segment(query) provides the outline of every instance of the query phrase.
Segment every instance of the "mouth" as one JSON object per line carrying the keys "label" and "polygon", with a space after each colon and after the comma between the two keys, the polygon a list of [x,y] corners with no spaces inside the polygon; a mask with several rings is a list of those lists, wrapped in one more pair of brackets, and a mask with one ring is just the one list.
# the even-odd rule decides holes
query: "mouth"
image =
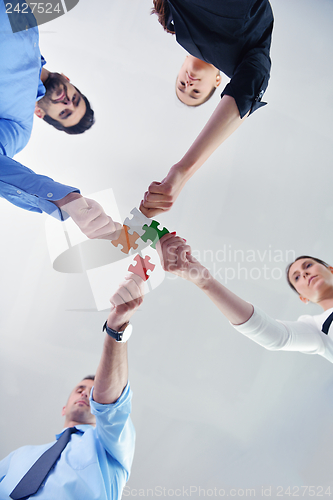
{"label": "mouth", "polygon": [[312,276],[309,280],[308,283],[308,287],[310,285],[313,279],[317,277],[317,274],[316,276]]}
{"label": "mouth", "polygon": [[188,78],[192,81],[196,81],[199,79],[194,77],[192,77],[187,71]]}
{"label": "mouth", "polygon": [[63,89],[60,95],[61,96],[59,96],[55,99],[52,100],[56,102],[62,101],[65,97],[65,90]]}
{"label": "mouth", "polygon": [[89,406],[86,401],[80,400],[75,403],[76,404],[80,404],[80,403],[85,405],[88,406]]}

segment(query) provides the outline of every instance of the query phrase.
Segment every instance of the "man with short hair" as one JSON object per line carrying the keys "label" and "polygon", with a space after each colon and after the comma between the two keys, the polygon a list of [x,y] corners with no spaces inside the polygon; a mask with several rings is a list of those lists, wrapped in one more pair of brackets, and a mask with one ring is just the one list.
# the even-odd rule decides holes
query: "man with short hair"
{"label": "man with short hair", "polygon": [[[67,216],[59,209],[70,201],[76,200],[66,211],[87,235],[96,233],[111,234],[118,228],[99,206],[100,219],[91,219],[88,213],[96,206],[81,196],[79,189],[54,182],[51,178],[37,174],[30,169],[15,161],[13,157],[25,147],[29,140],[32,130],[34,113],[57,128],[71,134],[80,133],[91,127],[94,122],[94,114],[86,97],[70,83],[68,78],[58,73],[51,73],[44,68],[45,62],[39,50],[39,35],[36,20],[31,12],[23,13],[23,5],[27,11],[27,3],[19,0],[14,4],[21,5],[20,12],[11,10],[4,1],[0,0],[0,178],[0,196],[21,208],[37,212],[46,212],[62,220]],[[77,223],[83,219],[82,225]],[[93,229],[90,227],[93,220]]]}
{"label": "man with short hair", "polygon": [[[39,446],[25,446],[13,452],[0,462],[0,500],[23,499],[36,494],[40,500],[116,500],[121,498],[122,490],[129,476],[133,458],[135,434],[130,418],[131,404],[131,393],[127,379],[128,373],[126,340],[129,336],[129,320],[142,302],[144,280],[132,273],[121,285],[111,299],[112,308],[104,327],[107,332],[100,361],[95,376],[87,376],[74,388],[62,410],[62,414],[65,418],[65,429],[57,437],[58,442]],[[59,446],[64,439],[65,432],[71,434],[68,442],[64,444],[62,450],[57,450],[58,456],[48,463],[48,468],[40,472],[54,450],[53,446]],[[32,474],[28,472],[33,467]]]}

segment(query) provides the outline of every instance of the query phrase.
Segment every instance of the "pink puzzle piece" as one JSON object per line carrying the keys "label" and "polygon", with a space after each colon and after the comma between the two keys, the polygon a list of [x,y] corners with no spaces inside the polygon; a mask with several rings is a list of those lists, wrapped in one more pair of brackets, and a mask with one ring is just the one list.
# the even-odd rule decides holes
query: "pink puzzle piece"
{"label": "pink puzzle piece", "polygon": [[150,257],[146,256],[144,260],[140,255],[137,255],[134,260],[136,261],[136,265],[135,266],[131,265],[129,266],[128,271],[133,273],[141,277],[144,281],[148,280],[148,279],[150,275],[147,274],[147,270],[151,270],[152,272],[155,267],[155,265],[150,262]]}

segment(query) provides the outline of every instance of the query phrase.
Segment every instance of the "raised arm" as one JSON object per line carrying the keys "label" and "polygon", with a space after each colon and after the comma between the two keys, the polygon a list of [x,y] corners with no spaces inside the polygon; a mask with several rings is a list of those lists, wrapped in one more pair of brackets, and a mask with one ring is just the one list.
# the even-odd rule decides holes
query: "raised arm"
{"label": "raised arm", "polygon": [[310,354],[320,354],[332,362],[331,348],[327,343],[327,335],[320,330],[311,316],[306,316],[297,321],[279,321],[272,318],[256,307],[256,308],[233,293],[212,277],[208,270],[197,261],[191,254],[191,247],[185,244],[183,239],[169,233],[162,238],[156,247],[159,253],[161,260],[164,269],[192,282],[206,294],[238,331],[260,345],[269,350],[277,350],[298,351]]}
{"label": "raised arm", "polygon": [[[106,333],[101,359],[95,375],[93,398],[97,403],[106,404],[114,403],[121,395],[127,383],[128,373],[127,348],[127,343],[118,342]],[[117,291],[110,299],[112,305],[110,313],[107,320],[107,326],[117,332],[122,331],[134,313],[142,303],[143,299],[143,288],[144,282],[138,275],[132,274],[119,287]]]}
{"label": "raised arm", "polygon": [[253,306],[233,293],[212,277],[208,270],[203,266],[191,254],[191,247],[185,244],[183,239],[170,233],[162,238],[157,246],[157,249],[160,256],[162,265],[165,270],[175,274],[193,283],[204,292],[220,310],[230,322],[236,325],[242,324],[249,320],[253,313]]}
{"label": "raised arm", "polygon": [[154,182],[149,186],[148,190],[145,194],[140,206],[140,210],[148,217],[152,217],[162,212],[170,210],[172,206],[185,184],[210,156],[241,124],[245,119],[248,113],[241,119],[240,114],[234,98],[228,95],[224,95],[218,105],[211,117],[199,135],[190,148],[180,161],[171,168],[168,174],[162,182]]}
{"label": "raised arm", "polygon": [[89,238],[96,238],[111,239],[117,236],[117,232],[122,226],[105,213],[102,207],[95,201],[83,197],[77,188],[61,184],[46,176],[37,174],[30,169],[16,161],[0,153],[0,196],[19,207],[27,210],[41,213],[45,212],[56,217],[61,220],[65,219],[69,215],[79,227],[82,232]]}

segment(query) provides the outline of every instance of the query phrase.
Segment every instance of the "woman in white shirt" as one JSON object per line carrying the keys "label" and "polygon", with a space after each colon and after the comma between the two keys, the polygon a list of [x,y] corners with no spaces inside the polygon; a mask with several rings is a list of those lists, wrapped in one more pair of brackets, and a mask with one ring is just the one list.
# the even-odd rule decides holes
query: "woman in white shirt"
{"label": "woman in white shirt", "polygon": [[270,350],[282,350],[297,351],[310,354],[318,354],[333,362],[333,327],[330,328],[333,318],[333,268],[323,261],[314,257],[306,256],[299,257],[287,267],[287,278],[290,285],[298,293],[300,298],[304,303],[311,302],[318,304],[325,312],[316,316],[302,316],[296,321],[281,321],[275,320],[256,307],[237,296],[212,277],[208,270],[197,261],[191,254],[191,247],[185,243],[183,239],[170,233],[162,238],[157,246],[164,269],[192,282],[206,294],[215,304],[230,322],[233,327],[257,343]]}

